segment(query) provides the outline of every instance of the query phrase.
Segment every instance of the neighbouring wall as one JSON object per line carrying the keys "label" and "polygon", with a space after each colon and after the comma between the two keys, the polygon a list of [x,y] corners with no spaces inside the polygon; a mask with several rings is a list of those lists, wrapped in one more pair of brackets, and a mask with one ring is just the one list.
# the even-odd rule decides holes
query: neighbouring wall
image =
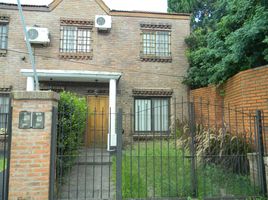
{"label": "neighbouring wall", "polygon": [[250,133],[254,131],[254,116],[257,109],[263,110],[264,118],[264,130],[268,135],[268,65],[256,68],[247,70],[239,73],[231,78],[224,84],[218,87],[211,85],[207,87],[196,89],[190,91],[190,97],[195,103],[196,120],[212,127],[225,127],[225,131],[229,131],[235,134]]}

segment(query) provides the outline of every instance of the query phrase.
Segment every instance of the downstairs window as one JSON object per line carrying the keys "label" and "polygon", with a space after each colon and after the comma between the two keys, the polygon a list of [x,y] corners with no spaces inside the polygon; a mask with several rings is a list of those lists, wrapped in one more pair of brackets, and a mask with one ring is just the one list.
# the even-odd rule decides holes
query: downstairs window
{"label": "downstairs window", "polygon": [[135,99],[135,132],[167,132],[169,129],[169,111],[170,103],[169,98],[137,98],[139,99]]}
{"label": "downstairs window", "polygon": [[0,134],[2,133],[1,130],[6,131],[8,126],[8,122],[9,108],[9,96],[4,95],[0,94],[0,130],[1,128],[0,133]]}

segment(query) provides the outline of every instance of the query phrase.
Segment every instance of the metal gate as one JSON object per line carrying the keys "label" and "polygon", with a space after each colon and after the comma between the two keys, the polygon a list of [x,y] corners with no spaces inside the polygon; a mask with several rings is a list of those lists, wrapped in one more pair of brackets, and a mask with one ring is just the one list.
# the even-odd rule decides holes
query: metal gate
{"label": "metal gate", "polygon": [[4,93],[0,94],[0,195],[1,199],[6,200],[8,199],[9,176],[10,160],[10,154],[11,134],[11,123],[12,118],[11,116],[12,110],[10,101],[10,97],[9,93],[3,94]]}
{"label": "metal gate", "polygon": [[[102,103],[97,102],[95,107],[89,106],[87,109],[86,120],[82,121],[78,117],[85,118],[80,116],[82,114],[65,105],[59,105],[66,107],[58,109],[62,111],[58,113],[58,121],[55,127],[57,136],[52,152],[56,152],[55,158],[52,155],[52,162],[56,165],[51,169],[56,168],[56,173],[52,177],[51,182],[52,186],[51,191],[51,199],[65,200],[66,199],[116,199],[116,154],[121,151],[115,151],[115,149],[108,151],[108,140],[111,141],[111,138],[107,138],[108,133],[109,119],[110,115],[107,108],[101,106],[105,104],[106,98],[101,98]],[[81,129],[81,124],[84,124],[84,129]],[[57,112],[55,109],[55,116]]]}
{"label": "metal gate", "polygon": [[[57,124],[57,137],[56,172],[54,178],[55,183],[52,187],[54,192],[51,199],[118,199],[185,199],[189,198],[210,199],[242,199],[263,197],[267,195],[264,159],[267,155],[266,132],[268,124],[262,111],[247,111],[209,102],[205,102],[201,99],[188,101],[182,100],[178,102],[155,101],[150,104],[146,101],[140,101],[133,111],[126,112],[121,110],[112,114],[116,115],[117,131],[117,145],[114,151],[108,151],[105,139],[106,130],[104,128],[105,118],[112,113],[93,110],[87,113],[87,122],[80,122],[91,126],[90,134],[80,134],[76,127],[77,119],[73,119],[72,109],[66,108],[64,112],[58,114],[60,120]],[[87,143],[90,136],[94,142],[98,138],[101,143]],[[97,124],[102,124],[98,128]]]}

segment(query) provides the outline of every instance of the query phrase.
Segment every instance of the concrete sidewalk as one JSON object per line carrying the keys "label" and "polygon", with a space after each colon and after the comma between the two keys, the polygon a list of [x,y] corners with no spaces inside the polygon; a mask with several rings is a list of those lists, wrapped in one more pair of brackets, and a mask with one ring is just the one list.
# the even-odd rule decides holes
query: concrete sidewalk
{"label": "concrete sidewalk", "polygon": [[77,159],[76,163],[72,168],[69,175],[65,177],[65,179],[59,192],[59,199],[64,200],[66,199],[71,200],[76,200],[103,199],[115,199],[115,189],[114,184],[112,178],[112,157],[109,152],[104,149],[89,149],[85,150],[85,148],[80,154]]}

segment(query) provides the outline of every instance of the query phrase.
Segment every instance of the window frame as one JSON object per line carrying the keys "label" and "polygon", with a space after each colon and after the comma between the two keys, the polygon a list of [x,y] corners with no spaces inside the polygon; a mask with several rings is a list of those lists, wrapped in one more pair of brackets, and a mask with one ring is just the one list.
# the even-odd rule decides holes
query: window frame
{"label": "window frame", "polygon": [[[60,47],[60,53],[75,53],[77,54],[82,53],[87,54],[92,52],[92,45],[91,41],[92,41],[91,37],[92,33],[92,29],[88,27],[76,26],[66,25],[62,25],[61,28]],[[69,33],[68,32],[68,30],[64,30],[65,27],[71,27],[75,29],[71,31],[69,29],[69,32],[73,32],[74,34],[74,40],[73,40],[75,48],[73,49],[68,49],[68,47],[65,48],[64,46],[68,46],[70,43],[70,39],[68,38],[68,34],[67,35],[67,39],[64,38],[64,36],[65,32]],[[87,50],[83,51],[80,51],[80,46],[81,44],[79,42],[79,31],[80,31],[83,30],[87,31],[87,35],[86,37],[82,37],[82,40],[87,42],[84,46],[81,46]],[[87,43],[88,42],[89,40],[89,43]],[[63,39],[62,37],[63,35]]]}
{"label": "window frame", "polygon": [[5,37],[1,35],[3,34],[2,32],[3,28],[1,27],[0,30],[0,56],[6,56],[8,49],[9,29],[9,17],[7,16],[0,16],[0,26],[2,26],[4,27],[5,25],[6,29],[6,35],[5,48],[2,48],[2,43],[4,40],[2,42],[2,38]]}
{"label": "window frame", "polygon": [[[151,96],[147,97],[137,96],[139,97],[134,97],[134,125],[133,129],[135,134],[142,135],[149,135],[149,133],[157,134],[158,135],[163,135],[161,134],[167,135],[170,133],[171,117],[171,104],[170,106],[171,101],[171,97],[167,96]],[[149,131],[140,131],[136,130],[136,100],[150,100],[151,102],[151,114],[150,118],[151,120],[151,130]],[[159,131],[155,131],[154,119],[153,112],[154,106],[153,101],[156,100],[163,100],[163,99],[167,100],[168,104],[167,114],[168,118],[168,122],[167,127],[168,127],[166,131],[161,130]]]}
{"label": "window frame", "polygon": [[[141,23],[140,24],[140,28],[141,32],[140,33],[140,60],[146,62],[172,62],[172,24],[166,23],[153,23],[143,22]],[[157,53],[151,54],[146,54],[144,50],[144,34],[149,33],[154,33],[155,36],[157,32],[167,32],[168,34],[168,44],[167,42],[169,52],[166,53],[168,54],[167,56],[163,55],[157,55]],[[156,44],[155,46],[155,50],[154,50],[156,53],[157,48]]]}
{"label": "window frame", "polygon": [[[69,19],[61,18],[60,20],[60,24],[59,53],[59,57],[65,59],[86,59],[84,60],[92,59],[93,53],[93,39],[92,41],[93,29],[94,21],[85,20],[73,19]],[[75,30],[70,32],[74,32],[74,40],[72,41],[71,42],[74,42],[75,48],[73,49],[68,50],[68,45],[70,45],[70,39],[68,36],[64,36],[65,31],[63,27],[73,27],[74,29]],[[84,35],[81,40],[79,33],[80,30],[88,30],[88,35],[87,33],[85,38]],[[84,46],[84,41],[86,41],[86,43]]]}
{"label": "window frame", "polygon": [[[143,58],[147,57],[152,58],[172,58],[171,45],[171,31],[163,30],[143,30],[141,34],[141,57]],[[166,33],[162,35],[164,35],[167,34],[167,42],[163,43],[159,42],[157,42],[159,36],[162,36],[158,33]],[[153,35],[154,37],[154,41],[153,46],[149,46],[147,45],[151,43],[146,39],[144,39],[144,36],[148,37],[149,34],[151,38]],[[162,53],[161,51],[157,52],[157,48],[161,47],[161,44],[165,46],[166,45],[167,45],[167,49],[165,49]],[[162,54],[168,54],[166,55],[160,55]],[[149,52],[153,52],[154,53],[151,53]],[[152,49],[153,51],[150,50]],[[150,40],[152,39],[148,39]],[[147,42],[145,41],[147,40]],[[145,50],[146,47],[146,51]]]}

